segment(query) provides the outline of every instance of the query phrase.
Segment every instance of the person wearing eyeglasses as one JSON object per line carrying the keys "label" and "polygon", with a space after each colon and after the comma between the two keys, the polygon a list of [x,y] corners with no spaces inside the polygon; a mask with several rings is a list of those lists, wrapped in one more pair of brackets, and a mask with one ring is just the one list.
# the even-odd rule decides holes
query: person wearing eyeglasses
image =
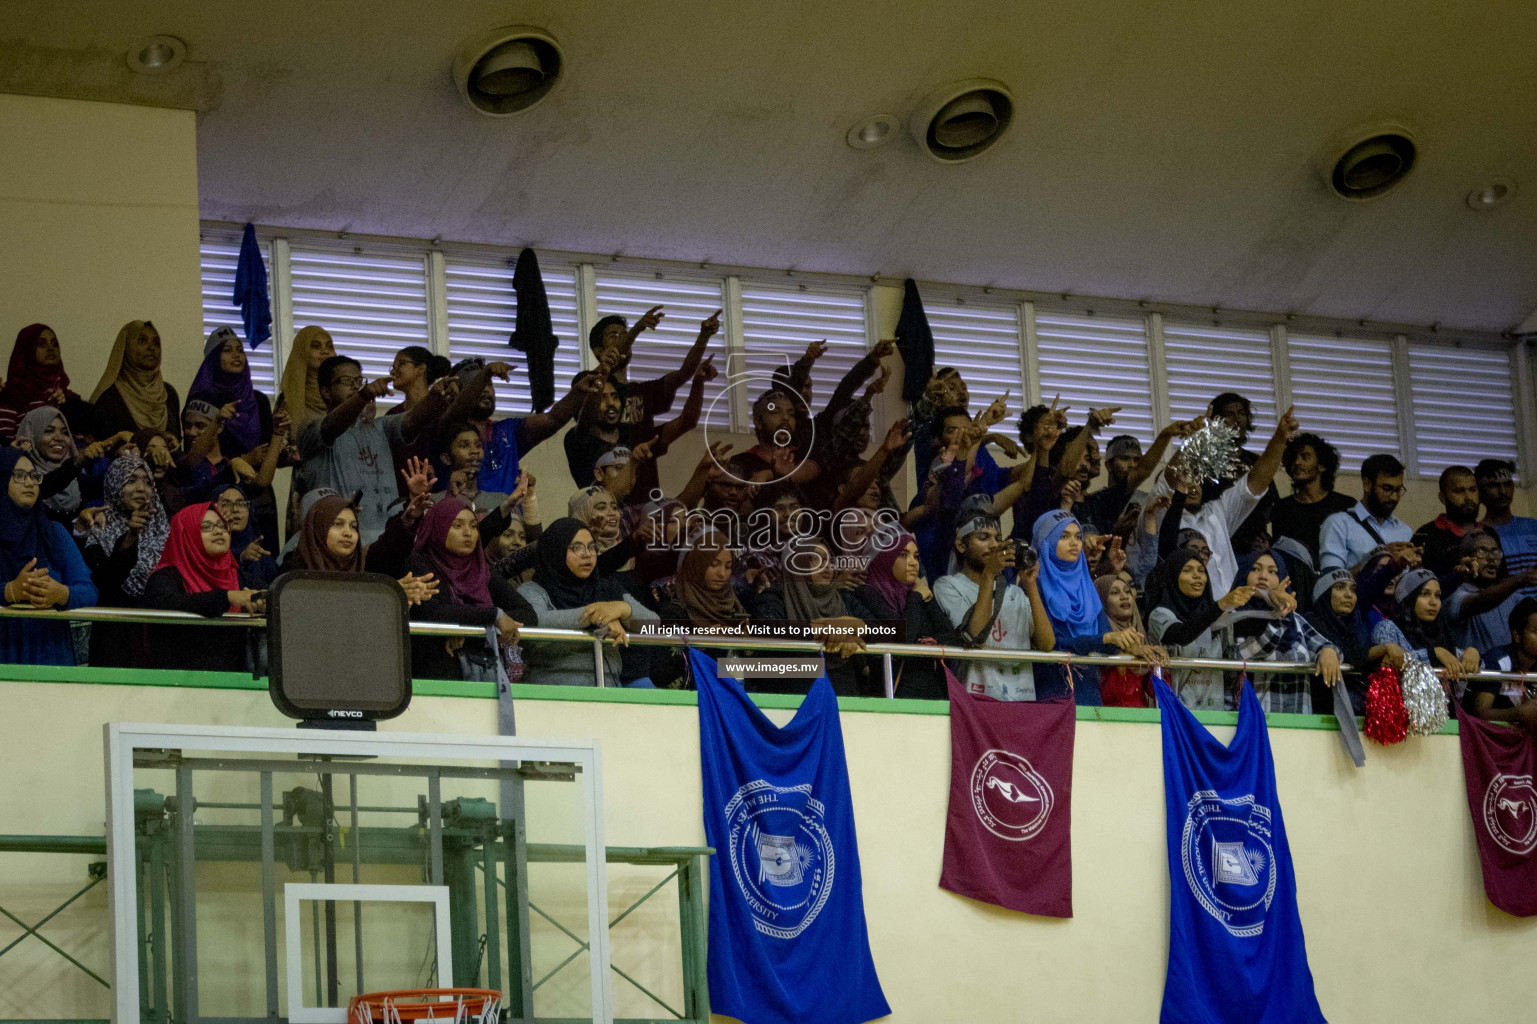
{"label": "person wearing eyeglasses", "polygon": [[357,507],[362,540],[368,545],[380,537],[389,518],[389,508],[399,495],[392,450],[414,441],[435,426],[448,404],[440,381],[430,389],[426,397],[401,416],[373,416],[374,401],[391,393],[389,377],[366,381],[360,363],[346,356],[331,356],[318,365],[317,376],[320,392],[328,411],[325,416],[310,419],[299,428],[297,443],[302,462],[294,472],[293,491],[301,494],[324,486],[345,494],[360,494]]}
{"label": "person wearing eyeglasses", "polygon": [[[144,602],[148,607],[189,613],[215,619],[229,612],[263,615],[266,607],[263,593],[242,587],[229,527],[214,503],[195,503],[180,510],[172,517],[168,536],[160,558],[145,587]],[[191,627],[168,626],[155,628],[150,640],[151,659],[156,667],[213,671],[241,671],[249,668],[246,630],[232,627]]]}
{"label": "person wearing eyeglasses", "polygon": [[241,487],[232,485],[220,490],[214,505],[230,530],[231,540],[230,549],[237,562],[242,586],[254,590],[266,590],[281,572],[273,550],[268,548],[269,540],[262,533],[252,514],[253,503]]}
{"label": "person wearing eyeglasses", "polygon": [[1419,566],[1420,557],[1412,542],[1413,529],[1394,514],[1404,493],[1405,467],[1395,456],[1380,452],[1364,460],[1361,471],[1362,499],[1352,509],[1329,516],[1324,522],[1320,532],[1320,569],[1346,568],[1358,574],[1374,552],[1383,548],[1405,569]]}
{"label": "person wearing eyeglasses", "polygon": [[[0,500],[0,575],[3,579],[3,600],[6,606],[36,609],[64,609],[95,605],[98,594],[82,556],[65,527],[49,519],[39,504],[43,474],[20,448],[0,447],[0,476],[6,480],[6,492]],[[13,664],[74,665],[75,659],[68,621],[61,618],[57,621],[0,618],[0,661]]]}
{"label": "person wearing eyeglasses", "polygon": [[[629,594],[616,578],[604,576],[598,569],[599,548],[589,527],[578,519],[566,517],[549,524],[539,539],[536,568],[532,580],[517,589],[537,614],[541,627],[589,630],[595,636],[615,642],[603,648],[605,680],[611,685],[618,685],[624,672],[619,645],[627,644],[628,634],[641,624],[659,622],[659,617]],[[593,652],[584,645],[565,643],[529,643],[525,648],[526,682],[578,686],[596,686]],[[640,677],[625,684],[650,688],[653,684],[649,677]]]}

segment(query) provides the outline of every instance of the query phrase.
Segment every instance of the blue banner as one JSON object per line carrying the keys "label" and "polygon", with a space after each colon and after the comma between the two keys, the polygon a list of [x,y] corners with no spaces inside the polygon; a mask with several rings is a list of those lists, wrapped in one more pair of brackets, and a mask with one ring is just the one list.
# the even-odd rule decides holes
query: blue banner
{"label": "blue banner", "polygon": [[718,676],[715,660],[690,647],[686,653],[698,691],[705,834],[711,847],[708,970],[711,1012],[732,1016],[750,1024],[856,1024],[890,1014],[871,957],[862,899],[862,883],[837,700],[825,674],[816,681],[792,720],[780,729],[754,705],[739,682]]}
{"label": "blue banner", "polygon": [[1217,741],[1156,675],[1154,684],[1161,713],[1171,895],[1169,960],[1160,1021],[1164,1024],[1318,1024],[1325,1021],[1314,992],[1296,900],[1295,880],[1275,783],[1275,776],[1263,710],[1246,679],[1242,682],[1238,723],[1234,738],[1227,747]]}

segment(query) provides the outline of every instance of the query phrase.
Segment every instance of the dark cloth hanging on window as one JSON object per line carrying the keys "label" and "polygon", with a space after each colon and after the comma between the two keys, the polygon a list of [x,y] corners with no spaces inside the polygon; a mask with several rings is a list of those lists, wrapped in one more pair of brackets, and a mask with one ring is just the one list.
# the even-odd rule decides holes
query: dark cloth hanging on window
{"label": "dark cloth hanging on window", "polygon": [[898,349],[902,356],[905,370],[902,396],[906,402],[915,402],[922,397],[932,375],[934,366],[934,340],[915,281],[909,278],[904,281],[904,301],[895,334]]}
{"label": "dark cloth hanging on window", "polygon": [[253,225],[249,222],[244,226],[231,302],[241,307],[246,345],[253,350],[270,337],[271,314],[267,275]]}
{"label": "dark cloth hanging on window", "polygon": [[555,392],[553,356],[559,342],[553,330],[547,295],[535,252],[530,248],[524,248],[518,257],[513,279],[517,307],[515,328],[508,343],[527,354],[532,408],[537,412],[543,412],[552,404]]}

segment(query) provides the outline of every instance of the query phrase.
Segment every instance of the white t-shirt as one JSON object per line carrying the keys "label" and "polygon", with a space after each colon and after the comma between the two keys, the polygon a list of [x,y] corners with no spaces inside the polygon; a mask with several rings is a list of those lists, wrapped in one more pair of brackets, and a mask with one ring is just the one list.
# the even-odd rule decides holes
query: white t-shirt
{"label": "white t-shirt", "polygon": [[[1207,567],[1213,597],[1220,600],[1234,587],[1238,561],[1232,546],[1232,535],[1258,506],[1265,495],[1254,495],[1248,486],[1247,473],[1215,499],[1206,502],[1195,512],[1183,511],[1182,528],[1194,529],[1201,533],[1211,550],[1211,558]],[[1166,481],[1160,478],[1155,490],[1155,495],[1170,494],[1171,490]]]}
{"label": "white t-shirt", "polygon": [[[990,660],[966,661],[962,681],[970,692],[1008,701],[1035,701],[1035,688],[1032,668],[1029,662],[1014,663]],[[1033,619],[1030,604],[1025,594],[1018,586],[1010,585],[1005,590],[1002,606],[982,646],[988,649],[1030,650]],[[934,596],[955,626],[962,627],[979,595],[979,586],[962,572],[939,578],[932,586]]]}

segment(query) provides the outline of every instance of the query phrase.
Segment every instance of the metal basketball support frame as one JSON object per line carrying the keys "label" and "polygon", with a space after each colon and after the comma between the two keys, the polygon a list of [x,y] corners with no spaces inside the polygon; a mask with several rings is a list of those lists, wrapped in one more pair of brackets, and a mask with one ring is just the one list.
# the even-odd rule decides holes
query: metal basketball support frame
{"label": "metal basketball support frame", "polygon": [[[484,887],[488,953],[500,939],[496,860],[504,857],[509,867],[543,859],[583,862],[586,869],[592,1020],[613,1021],[607,913],[607,888],[602,828],[601,759],[596,741],[538,741],[517,737],[441,736],[401,733],[351,733],[111,723],[105,727],[108,822],[109,899],[113,917],[114,1022],[138,1021],[146,1004],[156,1020],[190,1024],[202,1020],[197,1005],[196,918],[192,884],[198,860],[240,860],[261,862],[267,978],[267,1015],[252,1021],[277,1021],[276,857],[279,852],[302,858],[302,845],[319,846],[319,868],[336,866],[331,812],[350,811],[354,823],[360,807],[332,804],[328,792],[321,823],[277,825],[273,812],[272,775],[300,771],[322,777],[375,775],[423,779],[427,792],[418,811],[421,827],[357,829],[350,847],[355,872],[363,862],[425,864],[428,883],[449,886],[458,902],[451,931],[455,984],[469,984],[479,973],[477,888]],[[516,790],[527,778],[560,779],[582,787],[585,842],[580,846],[528,849],[522,821],[503,822],[493,811],[445,819],[441,779],[514,780]],[[193,773],[200,771],[252,772],[261,775],[260,826],[194,824]],[[505,887],[509,930],[507,1020],[533,1021],[528,945],[526,876],[514,868]],[[164,873],[173,959],[169,984],[154,978],[139,952],[148,946],[153,963],[164,950],[162,923],[155,927],[157,865]],[[174,770],[176,793],[155,814],[155,798],[133,792],[134,767]],[[438,761],[496,761],[497,767],[386,763],[366,759],[391,757]],[[672,863],[683,857],[696,866],[699,851],[638,851]],[[334,931],[330,928],[332,964],[326,972],[329,995],[335,995]],[[702,879],[685,885],[685,875],[698,875],[698,866],[679,871],[680,888],[702,890]],[[147,866],[151,893],[145,921],[142,876]],[[487,972],[499,974],[503,957],[492,953]],[[316,857],[301,862],[315,873]],[[303,754],[303,763],[282,757]]]}

